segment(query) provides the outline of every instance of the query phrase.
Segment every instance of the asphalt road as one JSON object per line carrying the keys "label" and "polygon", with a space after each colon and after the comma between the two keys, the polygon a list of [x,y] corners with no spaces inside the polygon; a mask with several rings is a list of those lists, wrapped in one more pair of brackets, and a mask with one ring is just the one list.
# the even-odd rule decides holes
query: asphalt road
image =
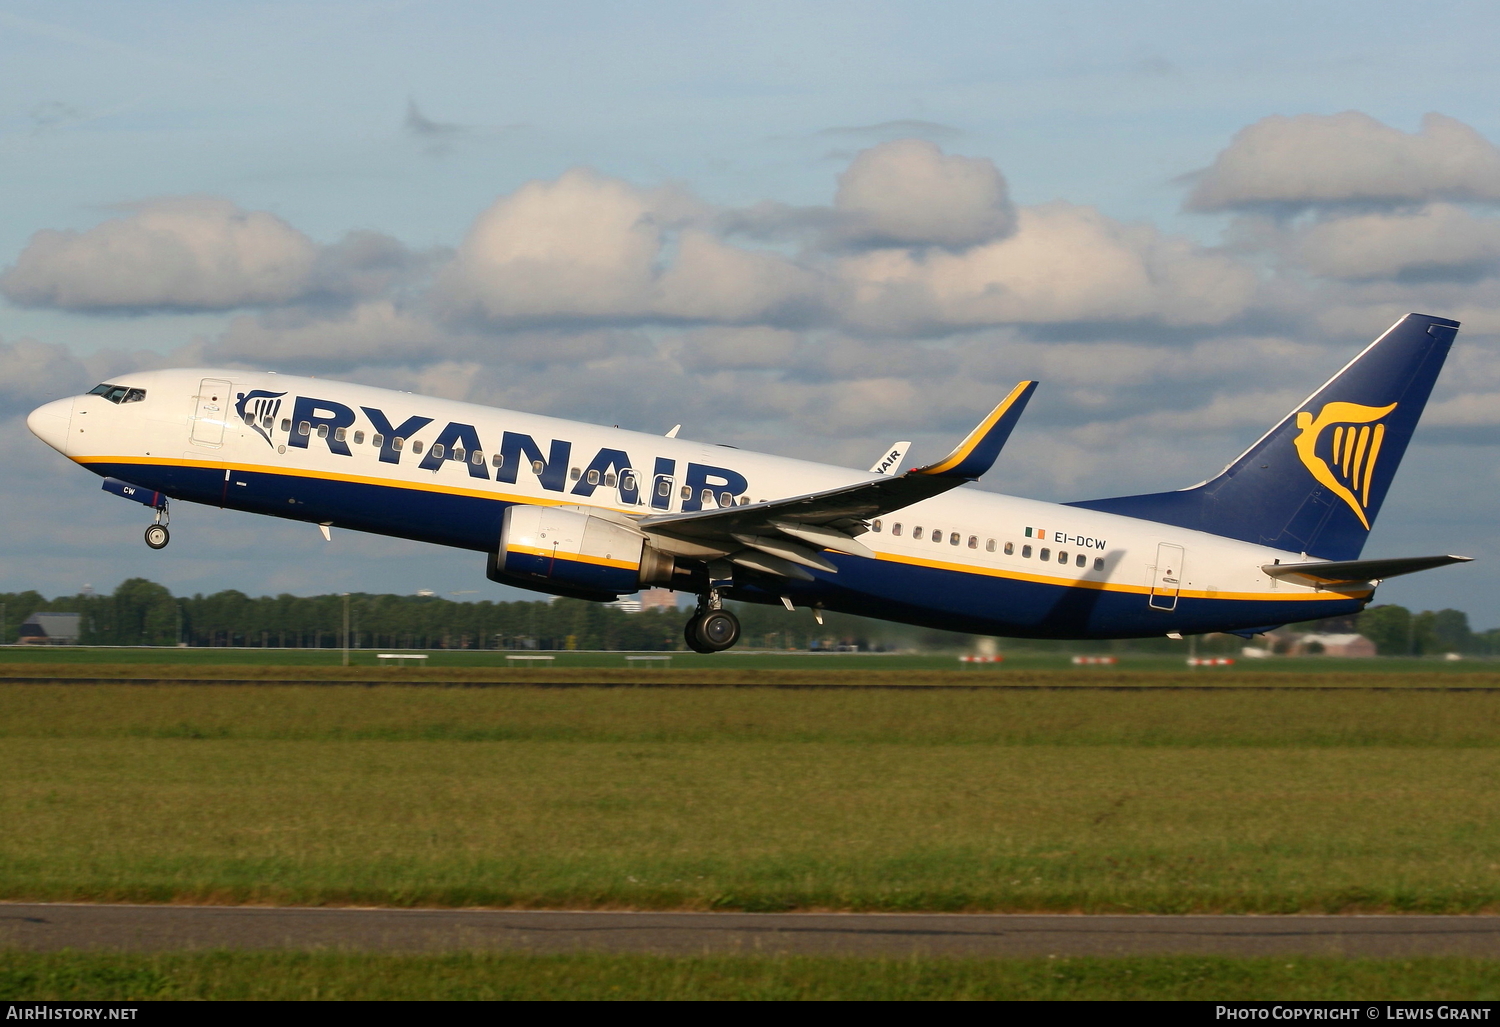
{"label": "asphalt road", "polygon": [[310,948],[393,951],[507,950],[540,953],[580,952],[692,954],[749,952],[838,955],[1095,956],[1155,954],[1242,955],[1308,954],[1389,957],[1448,954],[1500,958],[1500,916],[1120,916],[964,914],[785,914],[359,909],[0,903],[0,947],[39,951],[68,948],[139,950]]}

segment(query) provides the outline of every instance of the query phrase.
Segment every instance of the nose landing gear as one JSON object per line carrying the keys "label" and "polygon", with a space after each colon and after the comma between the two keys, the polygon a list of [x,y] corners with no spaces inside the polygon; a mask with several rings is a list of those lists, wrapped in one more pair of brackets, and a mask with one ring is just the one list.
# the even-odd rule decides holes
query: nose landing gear
{"label": "nose landing gear", "polygon": [[741,627],[737,617],[731,612],[722,608],[717,591],[713,591],[701,597],[698,610],[685,626],[684,635],[687,646],[696,652],[708,654],[727,650],[735,645],[741,635]]}
{"label": "nose landing gear", "polygon": [[167,526],[169,519],[166,501],[163,496],[159,506],[155,507],[156,514],[154,523],[145,530],[144,536],[147,545],[154,550],[160,550],[167,546],[170,540],[170,536]]}

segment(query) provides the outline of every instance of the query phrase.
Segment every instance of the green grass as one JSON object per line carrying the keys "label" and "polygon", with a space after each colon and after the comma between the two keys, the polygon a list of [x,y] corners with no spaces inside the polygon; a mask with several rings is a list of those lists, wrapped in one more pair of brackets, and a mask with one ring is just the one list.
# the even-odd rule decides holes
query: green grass
{"label": "green grass", "polygon": [[[765,670],[826,670],[871,672],[951,671],[974,676],[1003,675],[1010,671],[1066,670],[1083,678],[1103,677],[1119,671],[1108,667],[1071,669],[1069,653],[1029,651],[1019,642],[998,668],[962,666],[954,653],[812,653],[804,651],[764,652],[738,650],[712,655],[672,652],[672,669]],[[0,645],[0,671],[12,673],[11,665],[87,666],[96,664],[149,665],[154,667],[337,668],[341,662],[340,649],[183,648],[163,647],[53,647]],[[1452,661],[1432,657],[1352,659],[1317,656],[1299,658],[1241,659],[1228,668],[1203,668],[1190,673],[1198,679],[1251,675],[1396,674],[1500,674],[1500,661],[1483,657]],[[423,650],[428,669],[507,668],[506,652],[493,650]],[[1118,653],[1119,670],[1186,674],[1187,643],[1174,654]],[[549,651],[555,668],[627,668],[623,653]],[[352,650],[351,665],[364,668],[377,667],[376,650]],[[1080,643],[1080,652],[1108,653],[1108,642],[1089,648]]]}
{"label": "green grass", "polygon": [[1151,957],[993,960],[948,958],[892,959],[739,955],[715,957],[490,954],[393,955],[334,952],[56,953],[0,952],[0,1000],[100,1000],[563,999],[717,999],[784,1000],[1057,999],[1312,1000],[1493,1000],[1500,996],[1500,962],[1459,958],[1388,960],[1303,957],[1253,958]]}
{"label": "green grass", "polygon": [[22,899],[614,908],[1124,911],[1475,911],[1500,909],[1500,696],[1495,693],[1229,690],[1142,693],[852,690],[446,689],[379,687],[0,685],[0,897]]}

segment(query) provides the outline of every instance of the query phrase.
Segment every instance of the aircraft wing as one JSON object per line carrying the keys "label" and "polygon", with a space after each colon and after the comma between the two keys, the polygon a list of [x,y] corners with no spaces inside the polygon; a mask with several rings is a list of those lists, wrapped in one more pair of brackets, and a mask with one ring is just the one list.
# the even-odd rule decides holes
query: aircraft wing
{"label": "aircraft wing", "polygon": [[1273,578],[1291,580],[1297,583],[1317,586],[1361,583],[1380,580],[1442,566],[1471,561],[1470,557],[1450,555],[1328,562],[1282,563],[1263,565],[1262,570]]}
{"label": "aircraft wing", "polygon": [[642,530],[722,550],[726,555],[749,549],[743,556],[730,555],[732,561],[785,576],[804,577],[796,567],[836,568],[817,552],[824,549],[873,558],[874,553],[851,536],[867,531],[867,520],[933,497],[979,477],[992,466],[1038,384],[1032,380],[1020,383],[951,453],[938,462],[897,475],[883,474],[871,479],[823,491],[744,506],[646,517],[636,523]]}

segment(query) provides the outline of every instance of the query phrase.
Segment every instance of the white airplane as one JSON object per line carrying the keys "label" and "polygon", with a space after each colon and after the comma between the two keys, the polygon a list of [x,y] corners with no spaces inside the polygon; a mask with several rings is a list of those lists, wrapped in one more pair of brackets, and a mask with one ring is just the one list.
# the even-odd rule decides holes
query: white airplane
{"label": "white airplane", "polygon": [[1459,326],[1455,321],[1413,313],[1402,319],[1216,477],[1180,491],[1058,505],[961,487],[990,469],[1037,385],[1022,381],[946,458],[897,474],[907,443],[894,445],[868,473],[664,436],[660,436],[332,381],[237,370],[183,369],[128,374],[31,412],[27,425],[42,441],[105,479],[102,488],[155,509],[146,544],[165,547],[169,499],[208,504],[332,526],[486,552],[491,580],[553,594],[606,602],[649,585],[693,592],[700,602],[684,633],[693,650],[712,653],[735,645],[740,624],[723,599],[833,610],[963,632],[1022,637],[1107,639],[1224,631],[1248,636],[1284,623],[1358,612],[1384,578],[1468,559],[1449,555],[1361,561],[1360,552]]}

